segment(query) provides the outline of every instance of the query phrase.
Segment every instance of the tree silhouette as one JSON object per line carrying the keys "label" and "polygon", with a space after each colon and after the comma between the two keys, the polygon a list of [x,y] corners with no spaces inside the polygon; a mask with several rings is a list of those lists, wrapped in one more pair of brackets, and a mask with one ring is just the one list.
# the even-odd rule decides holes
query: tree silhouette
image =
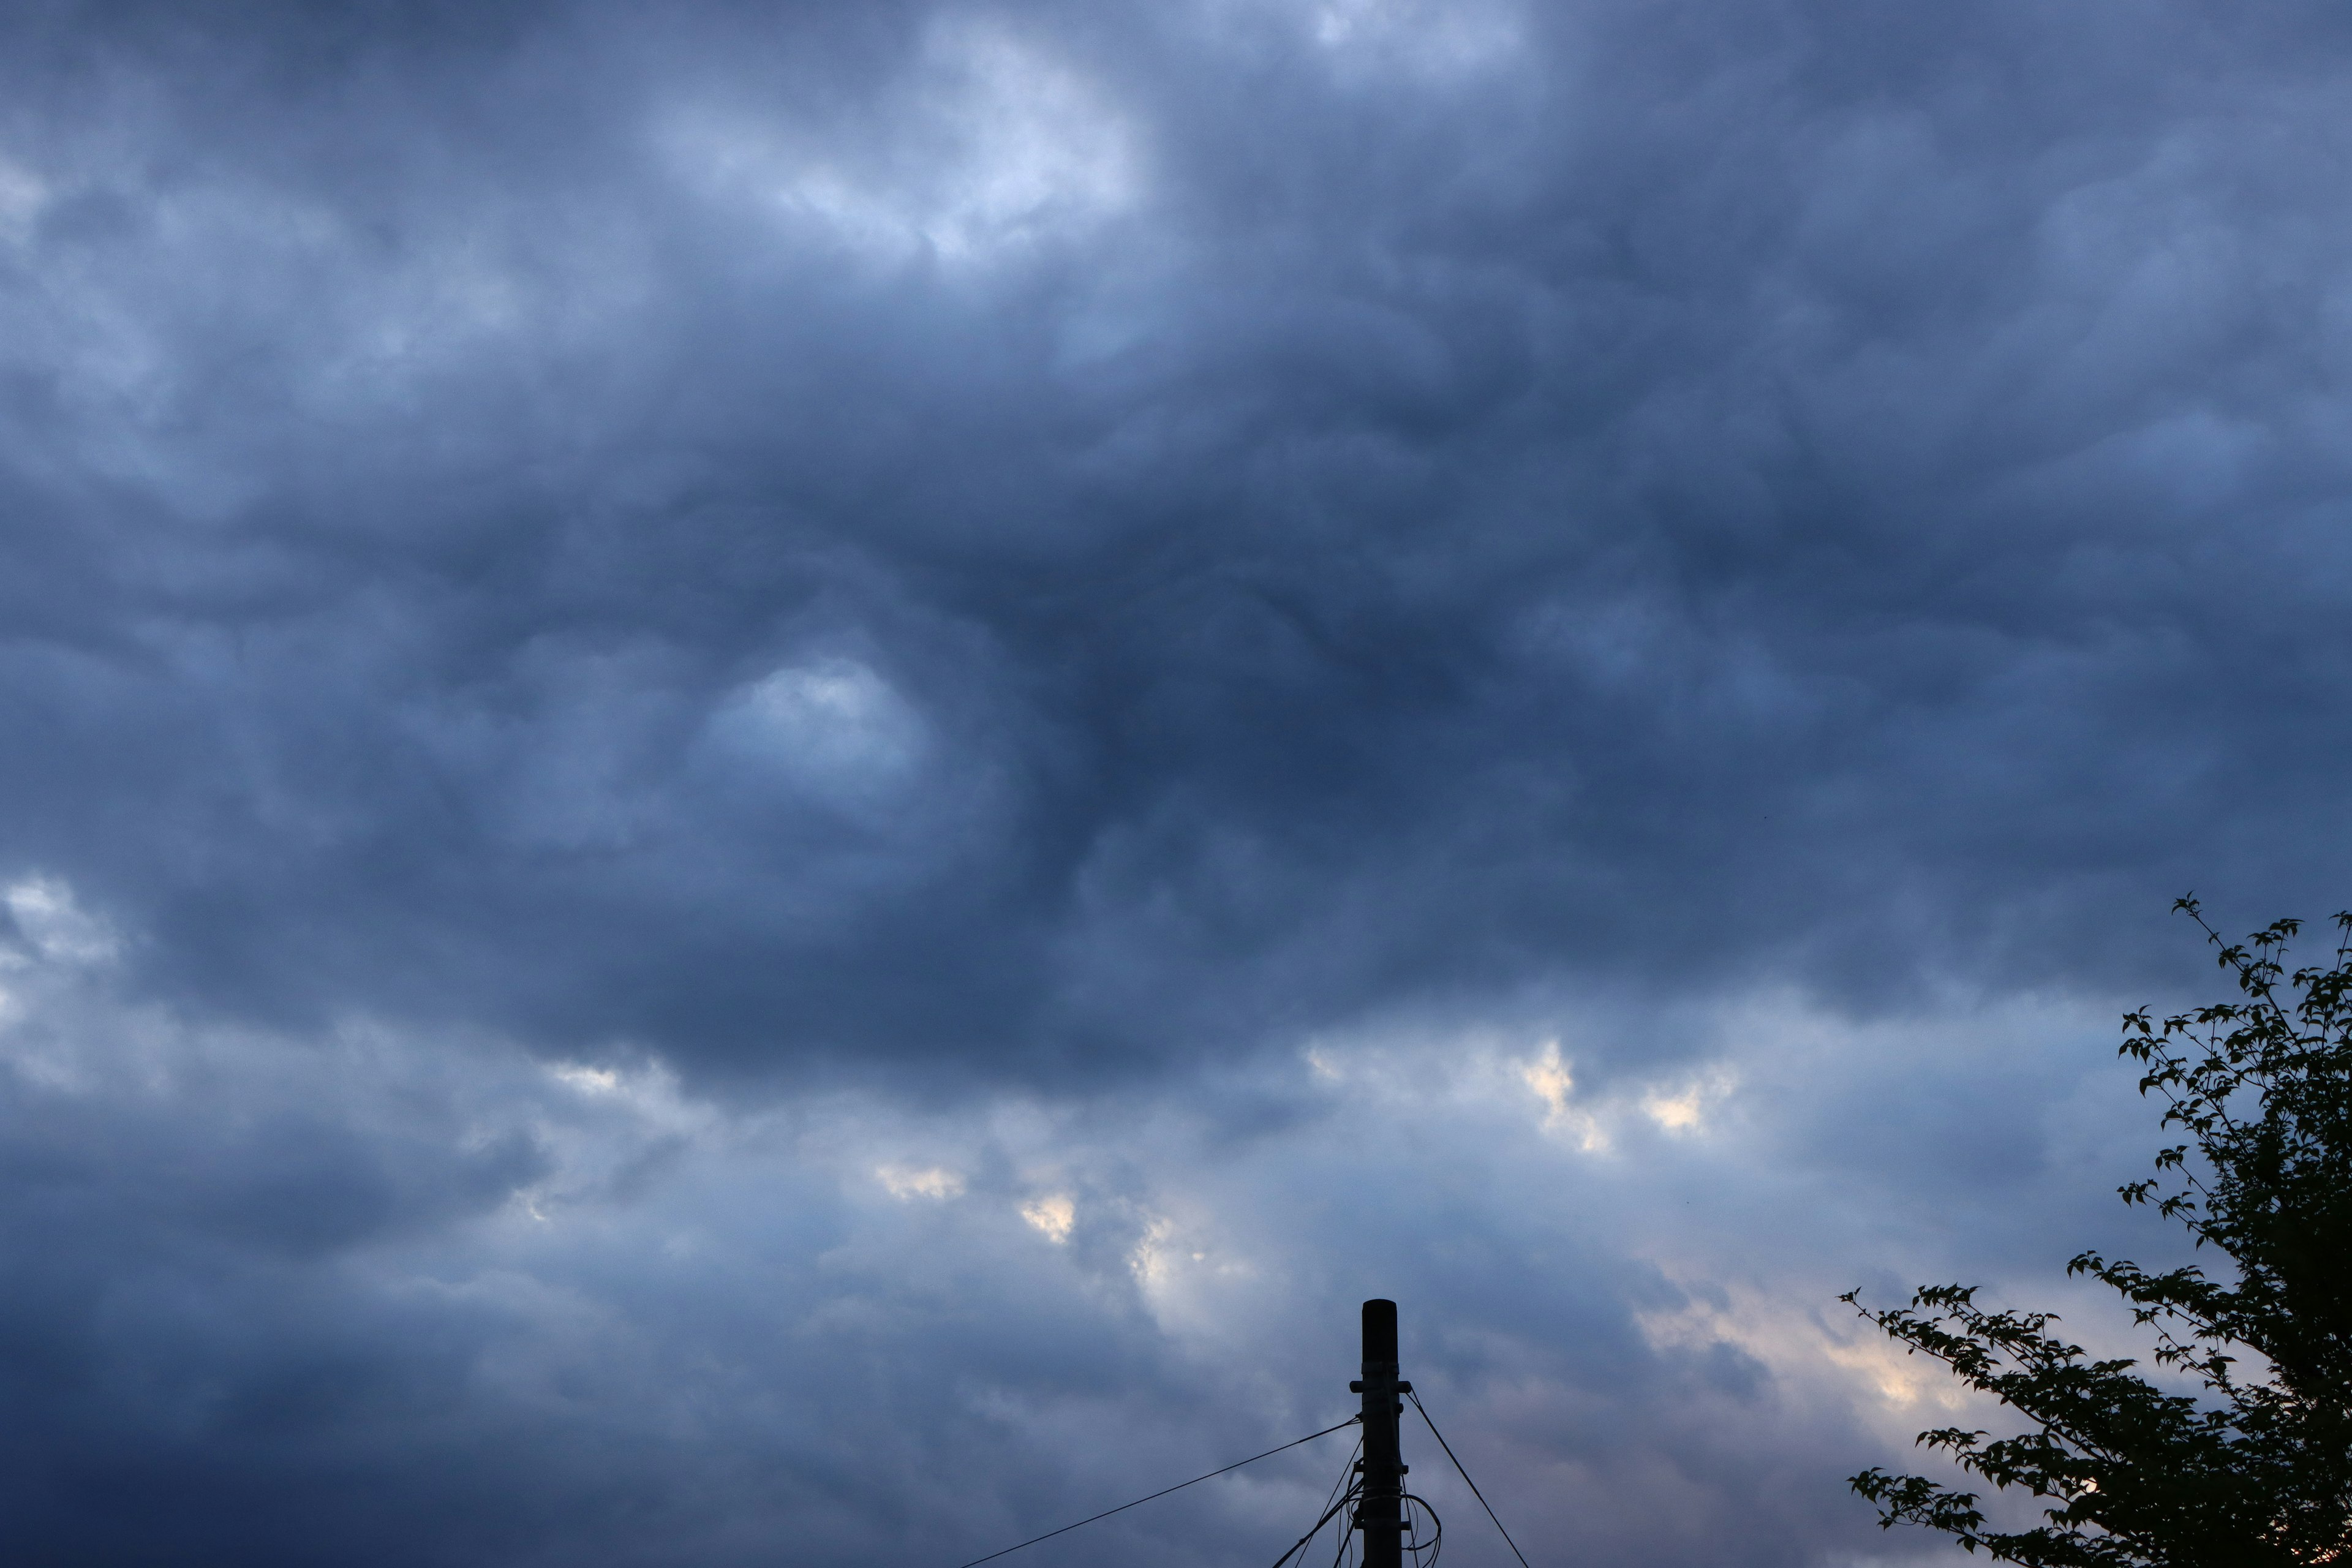
{"label": "tree silhouette", "polygon": [[2242,996],[2155,1024],[2145,1010],[2125,1016],[2123,1053],[2145,1066],[2139,1090],[2165,1102],[2162,1123],[2189,1139],[2157,1154],[2158,1176],[2119,1189],[2127,1205],[2151,1204],[2228,1261],[2212,1278],[2195,1265],[2157,1273],[2085,1251],[2067,1267],[2115,1288],[2155,1340],[2153,1361],[2197,1385],[2197,1394],[2167,1392],[2137,1374],[2133,1360],[2098,1360],[2051,1332],[2054,1314],[1985,1310],[1961,1285],[1921,1289],[1907,1309],[1870,1310],[1851,1291],[1843,1298],[1910,1352],[1931,1356],[2023,1417],[2028,1430],[2004,1438],[1956,1427],[1921,1433],[1918,1441],[1993,1486],[2047,1500],[2039,1527],[2010,1531],[1989,1528],[1977,1493],[1874,1468],[1851,1479],[1853,1489],[1880,1508],[1882,1526],[1921,1524],[1999,1560],[2025,1565],[2192,1568],[2352,1563],[2352,912],[2336,916],[2340,937],[2332,966],[2287,972],[2284,960],[2301,922],[2281,920],[2239,944],[2224,942],[2191,898],[2176,904],[2207,933]]}

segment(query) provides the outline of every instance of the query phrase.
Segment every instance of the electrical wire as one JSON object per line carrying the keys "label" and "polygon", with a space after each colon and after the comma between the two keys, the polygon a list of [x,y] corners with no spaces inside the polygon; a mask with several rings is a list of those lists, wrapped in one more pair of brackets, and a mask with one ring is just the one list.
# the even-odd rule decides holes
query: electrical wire
{"label": "electrical wire", "polygon": [[1350,1549],[1356,1542],[1356,1530],[1351,1527],[1340,1531],[1332,1561],[1332,1568],[1340,1568],[1343,1560],[1350,1556]]}
{"label": "electrical wire", "polygon": [[1408,1391],[1407,1395],[1454,1467],[1506,1541],[1523,1568],[1528,1568],[1526,1559],[1481,1492],[1431,1418],[1415,1393]]}
{"label": "electrical wire", "polygon": [[[1402,1500],[1406,1509],[1408,1540],[1402,1544],[1402,1551],[1412,1557],[1419,1568],[1434,1568],[1442,1544],[1444,1528],[1441,1516],[1426,1500],[1407,1492]],[[1420,1542],[1418,1530],[1412,1524],[1412,1509],[1416,1507],[1426,1513],[1434,1531],[1427,1542]]]}
{"label": "electrical wire", "polygon": [[1361,1453],[1362,1442],[1360,1437],[1327,1499],[1327,1506],[1310,1531],[1277,1559],[1272,1568],[1282,1568],[1307,1546],[1327,1523],[1358,1495],[1358,1489],[1350,1484],[1354,1476],[1356,1457]]}
{"label": "electrical wire", "polygon": [[1116,1514],[1299,1446],[1361,1422],[1360,1415],[1325,1429],[1109,1510],[960,1565],[960,1568],[971,1568]]}
{"label": "electrical wire", "polygon": [[1362,1454],[1363,1441],[1360,1436],[1330,1492],[1327,1496],[1326,1504],[1327,1510],[1339,1500],[1342,1491],[1350,1488],[1355,1474],[1356,1463]]}
{"label": "electrical wire", "polygon": [[[1319,1533],[1320,1530],[1359,1496],[1357,1489],[1351,1488],[1321,1515],[1312,1528],[1277,1559],[1272,1568],[1282,1568]],[[1348,1538],[1343,1531],[1341,1538],[1343,1542]]]}

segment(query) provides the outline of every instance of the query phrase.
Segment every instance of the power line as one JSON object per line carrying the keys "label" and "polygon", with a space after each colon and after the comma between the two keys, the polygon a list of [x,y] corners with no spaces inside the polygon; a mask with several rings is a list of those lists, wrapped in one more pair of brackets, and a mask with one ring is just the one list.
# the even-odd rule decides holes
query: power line
{"label": "power line", "polygon": [[1083,1526],[1223,1474],[1357,1424],[1361,1416],[1355,1416],[1332,1426],[1139,1499],[962,1564],[960,1568],[971,1568]]}
{"label": "power line", "polygon": [[1415,1393],[1408,1389],[1405,1393],[1456,1469],[1520,1562],[1522,1568],[1528,1568],[1526,1559],[1481,1492],[1431,1418]]}
{"label": "power line", "polygon": [[[1351,1489],[1328,1509],[1311,1529],[1276,1560],[1274,1568],[1283,1568],[1314,1539],[1323,1527],[1357,1498],[1358,1493]],[[1349,1537],[1344,1531],[1340,1539],[1344,1542]]]}
{"label": "power line", "polygon": [[1421,1568],[1434,1568],[1441,1552],[1444,1528],[1441,1515],[1428,1500],[1412,1494],[1406,1494],[1408,1521],[1414,1507],[1427,1514],[1433,1532],[1427,1541],[1413,1544],[1419,1538],[1419,1531],[1409,1522],[1407,1532],[1410,1539],[1402,1550]]}
{"label": "power line", "polygon": [[1277,1559],[1272,1568],[1283,1568],[1309,1543],[1326,1524],[1357,1496],[1356,1489],[1349,1486],[1355,1468],[1354,1462],[1362,1447],[1360,1437],[1327,1499],[1327,1508],[1311,1529]]}

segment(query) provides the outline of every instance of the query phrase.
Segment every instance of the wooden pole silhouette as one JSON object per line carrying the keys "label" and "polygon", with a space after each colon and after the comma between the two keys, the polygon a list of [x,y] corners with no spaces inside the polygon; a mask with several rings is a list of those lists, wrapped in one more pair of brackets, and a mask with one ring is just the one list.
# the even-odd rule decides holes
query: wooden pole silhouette
{"label": "wooden pole silhouette", "polygon": [[1355,1525],[1363,1531],[1363,1568],[1402,1568],[1403,1479],[1407,1468],[1402,1463],[1400,1439],[1401,1394],[1412,1385],[1399,1381],[1397,1308],[1390,1300],[1371,1300],[1362,1304],[1362,1377],[1350,1389],[1362,1394],[1363,1484]]}

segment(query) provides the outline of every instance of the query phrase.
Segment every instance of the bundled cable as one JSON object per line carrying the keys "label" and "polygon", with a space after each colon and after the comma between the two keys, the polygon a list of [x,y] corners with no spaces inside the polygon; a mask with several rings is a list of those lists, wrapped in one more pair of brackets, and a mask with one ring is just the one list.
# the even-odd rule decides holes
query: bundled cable
{"label": "bundled cable", "polygon": [[[1408,1492],[1403,1499],[1407,1511],[1407,1538],[1402,1548],[1413,1561],[1417,1568],[1435,1568],[1443,1538],[1443,1521],[1436,1510],[1426,1500]],[[1426,1542],[1421,1540],[1418,1526],[1412,1521],[1412,1510],[1416,1508],[1427,1515],[1433,1531]]]}
{"label": "bundled cable", "polygon": [[[1360,1485],[1356,1483],[1357,1461],[1362,1451],[1362,1441],[1360,1437],[1327,1499],[1327,1506],[1309,1531],[1278,1558],[1272,1568],[1284,1568],[1309,1544],[1321,1529],[1360,1496]],[[1342,1550],[1349,1537],[1344,1530],[1340,1538]]]}

